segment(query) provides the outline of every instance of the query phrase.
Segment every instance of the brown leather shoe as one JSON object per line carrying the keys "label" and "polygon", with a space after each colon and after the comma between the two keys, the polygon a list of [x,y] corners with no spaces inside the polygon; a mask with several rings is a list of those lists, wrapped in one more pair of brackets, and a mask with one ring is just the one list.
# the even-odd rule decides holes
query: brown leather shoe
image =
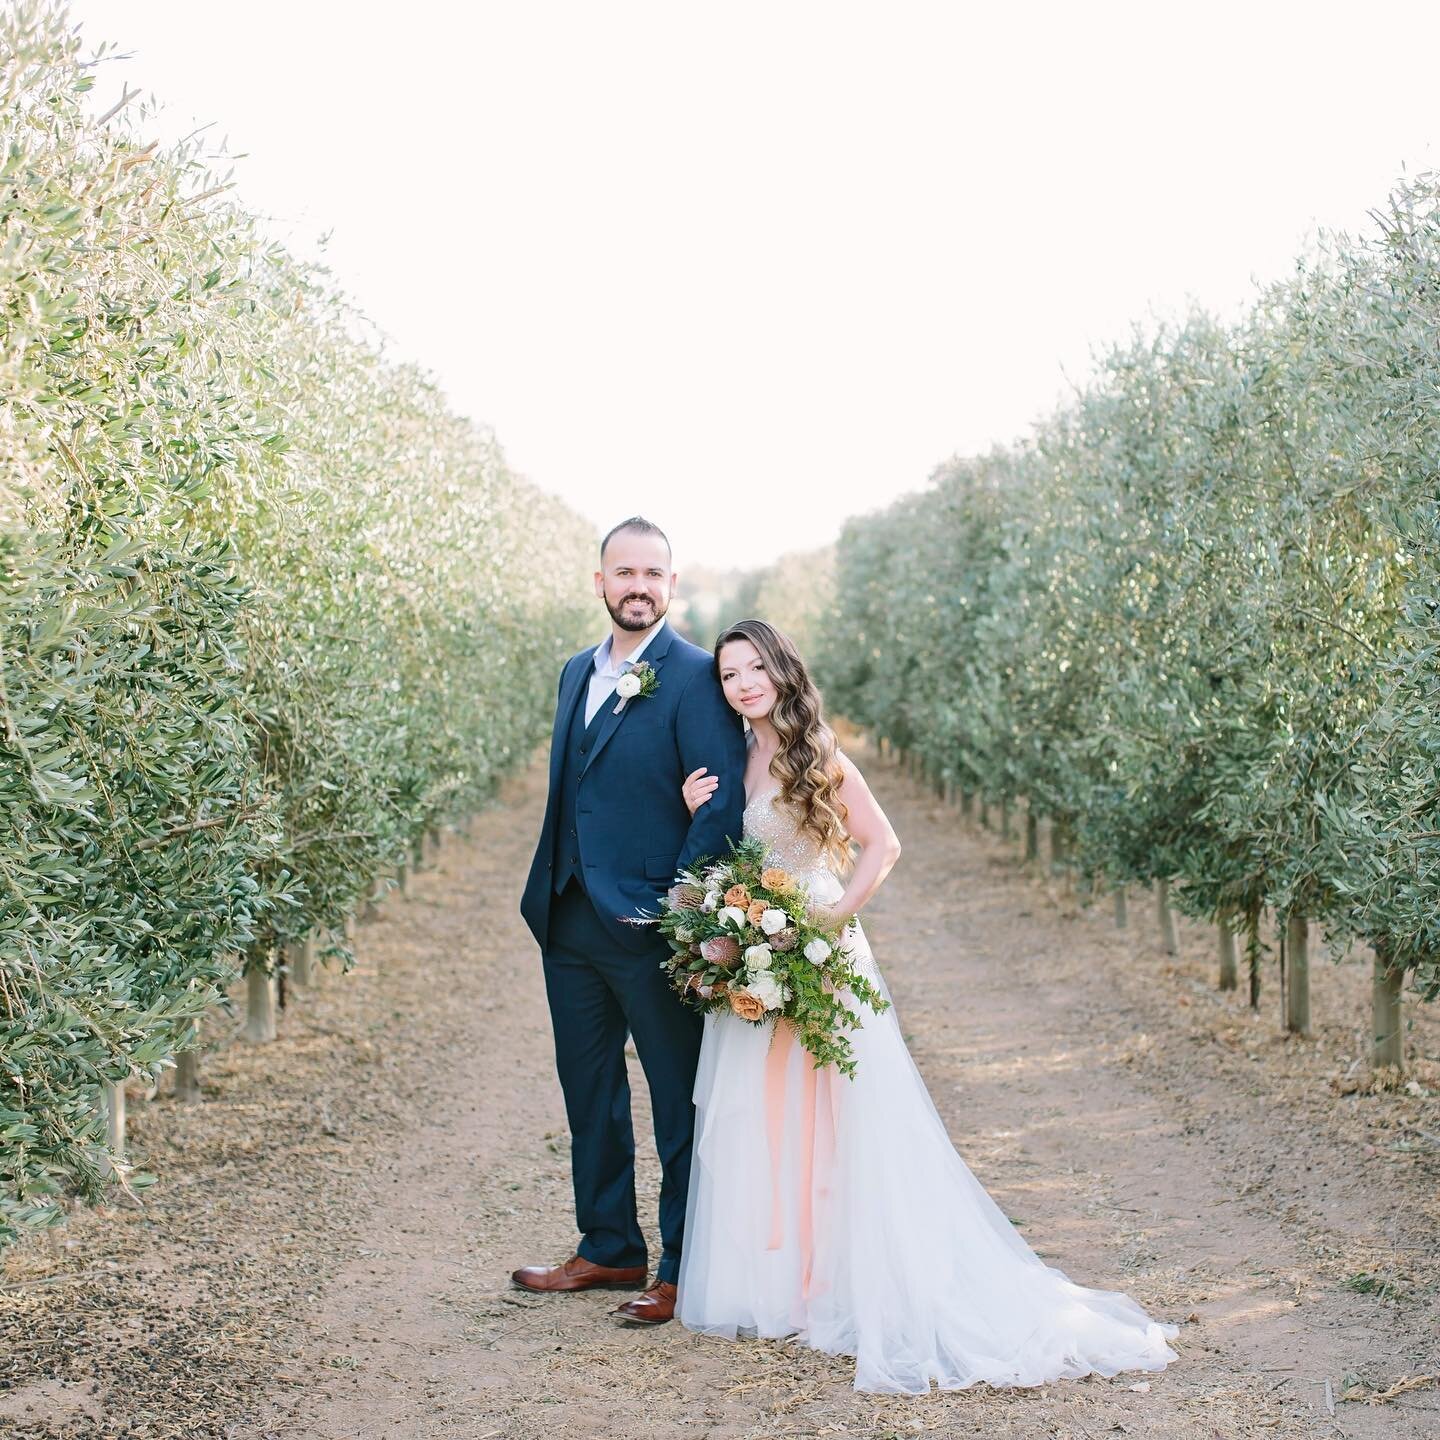
{"label": "brown leather shoe", "polygon": [[643,1266],[614,1268],[596,1265],[576,1254],[559,1265],[523,1267],[512,1273],[512,1283],[518,1287],[537,1292],[568,1292],[599,1288],[629,1288],[645,1279],[648,1270]]}
{"label": "brown leather shoe", "polygon": [[673,1319],[677,1298],[677,1287],[674,1283],[658,1281],[641,1294],[617,1307],[611,1313],[623,1323],[629,1325],[645,1325],[662,1323]]}

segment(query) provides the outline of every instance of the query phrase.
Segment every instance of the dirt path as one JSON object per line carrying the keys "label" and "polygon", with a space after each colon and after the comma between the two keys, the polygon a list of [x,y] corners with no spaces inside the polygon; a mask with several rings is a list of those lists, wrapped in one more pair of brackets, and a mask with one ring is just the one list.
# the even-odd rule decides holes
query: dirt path
{"label": "dirt path", "polygon": [[[1334,971],[1336,1022],[1325,1022],[1326,974],[1317,975],[1318,1040],[1288,1047],[1236,1000],[1207,989],[1208,950],[1197,927],[1178,961],[1163,961],[1139,913],[1128,936],[1014,864],[1014,853],[872,760],[866,770],[907,846],[902,863],[866,918],[913,1052],[960,1152],[1038,1251],[1081,1283],[1127,1290],[1160,1317],[1182,1321],[1181,1360],[1162,1375],[1065,1382],[1036,1391],[874,1397],[853,1392],[851,1363],[769,1342],[725,1343],[672,1326],[632,1332],[606,1320],[615,1294],[535,1298],[507,1286],[515,1265],[564,1258],[574,1239],[564,1123],[538,958],[514,908],[543,798],[543,773],[533,770],[492,810],[362,936],[360,974],[330,980],[291,1007],[276,1046],[228,1049],[206,1070],[213,1090],[204,1115],[160,1103],[136,1108],[137,1146],[163,1178],[144,1211],[83,1212],[9,1261],[0,1298],[0,1432],[19,1435],[454,1440],[902,1435],[1225,1437],[1252,1435],[1417,1437],[1435,1433],[1440,1390],[1423,1385],[1375,1405],[1340,1399],[1440,1371],[1437,1349],[1436,1149],[1412,1138],[1438,1129],[1429,1096],[1339,1096],[1357,977]],[[633,1058],[642,1214],[653,1243],[657,1169],[649,1150],[644,1080]],[[1436,1055],[1436,1027],[1426,1015],[1411,1048]]]}

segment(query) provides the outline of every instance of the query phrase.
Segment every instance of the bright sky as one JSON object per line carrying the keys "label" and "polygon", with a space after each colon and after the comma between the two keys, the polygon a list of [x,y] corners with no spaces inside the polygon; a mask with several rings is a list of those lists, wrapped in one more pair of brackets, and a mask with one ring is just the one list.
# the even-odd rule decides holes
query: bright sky
{"label": "bright sky", "polygon": [[114,39],[134,56],[102,69],[96,98],[108,106],[124,80],[167,103],[162,138],[211,121],[237,154],[240,195],[303,255],[329,230],[328,263],[402,354],[434,370],[456,409],[493,426],[513,465],[601,526],[639,510],[669,530],[678,564],[751,565],[834,538],[843,519],[922,485],[937,462],[1018,436],[1087,370],[1091,348],[1194,300],[1227,312],[1286,271],[1316,225],[1359,230],[1399,173],[1435,165],[1434,56],[1440,52],[1440,5],[1383,3],[997,4],[725,0],[318,3],[314,0],[72,0],[89,41]]}

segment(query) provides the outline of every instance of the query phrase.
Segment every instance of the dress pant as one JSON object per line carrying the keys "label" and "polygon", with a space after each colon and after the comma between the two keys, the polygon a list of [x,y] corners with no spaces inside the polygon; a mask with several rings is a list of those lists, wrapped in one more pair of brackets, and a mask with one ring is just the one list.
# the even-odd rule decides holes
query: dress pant
{"label": "dress pant", "polygon": [[646,1266],[648,1257],[637,1215],[630,1091],[624,1049],[628,1030],[633,1039],[651,1094],[655,1139],[662,1170],[659,1216],[662,1252],[656,1278],[676,1283],[682,1246],[694,1126],[693,1090],[703,1028],[701,1014],[681,1003],[661,965],[670,948],[658,936],[654,950],[639,954],[618,947],[579,884],[572,876],[561,894],[553,896],[543,966],[554,1032],[557,1067],[569,1123],[577,1225],[582,1235],[577,1253],[594,1264],[616,1267]]}

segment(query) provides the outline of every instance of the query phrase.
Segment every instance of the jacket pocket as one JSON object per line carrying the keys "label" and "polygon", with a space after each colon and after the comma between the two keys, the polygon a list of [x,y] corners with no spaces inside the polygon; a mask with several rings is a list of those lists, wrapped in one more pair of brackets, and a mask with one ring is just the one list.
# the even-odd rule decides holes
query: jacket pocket
{"label": "jacket pocket", "polygon": [[662,855],[646,856],[644,864],[644,872],[647,879],[655,879],[668,881],[674,879],[676,862],[679,857],[675,854],[660,854]]}

